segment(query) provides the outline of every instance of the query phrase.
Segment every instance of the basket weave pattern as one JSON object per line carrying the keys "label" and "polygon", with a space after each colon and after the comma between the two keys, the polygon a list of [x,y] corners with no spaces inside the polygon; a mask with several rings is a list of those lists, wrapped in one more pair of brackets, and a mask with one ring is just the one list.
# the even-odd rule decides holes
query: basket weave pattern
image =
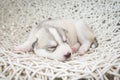
{"label": "basket weave pattern", "polygon": [[[85,78],[89,80],[120,80],[120,1],[118,0],[1,0],[0,3],[0,80],[76,80]],[[34,53],[30,52],[31,53],[16,54],[11,51],[11,50],[14,45],[18,45],[25,41],[32,27],[36,27],[40,21],[48,19],[60,19],[63,18],[70,18],[77,19],[81,18],[85,19],[95,33],[96,34],[99,45],[97,48],[93,49],[91,48],[89,52],[86,54],[82,56],[80,56],[76,54],[73,55],[71,60],[70,61],[62,62],[36,56]]]}

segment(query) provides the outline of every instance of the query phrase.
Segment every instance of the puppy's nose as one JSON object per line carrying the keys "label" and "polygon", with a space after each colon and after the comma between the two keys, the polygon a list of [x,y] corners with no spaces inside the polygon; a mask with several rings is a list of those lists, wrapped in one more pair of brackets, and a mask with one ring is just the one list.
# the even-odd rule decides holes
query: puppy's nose
{"label": "puppy's nose", "polygon": [[70,58],[71,57],[71,53],[69,52],[65,55],[63,56],[66,58]]}

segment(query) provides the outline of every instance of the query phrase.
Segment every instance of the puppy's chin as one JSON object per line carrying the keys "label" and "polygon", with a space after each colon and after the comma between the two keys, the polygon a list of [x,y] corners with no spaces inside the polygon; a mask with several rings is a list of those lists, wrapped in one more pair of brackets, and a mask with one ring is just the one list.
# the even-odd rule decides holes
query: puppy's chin
{"label": "puppy's chin", "polygon": [[46,57],[50,59],[61,61],[65,61],[69,59],[70,58],[66,59],[64,56],[64,54],[53,52],[49,52],[43,49],[38,49],[40,50],[36,49],[33,51],[35,52],[37,56],[44,57]]}

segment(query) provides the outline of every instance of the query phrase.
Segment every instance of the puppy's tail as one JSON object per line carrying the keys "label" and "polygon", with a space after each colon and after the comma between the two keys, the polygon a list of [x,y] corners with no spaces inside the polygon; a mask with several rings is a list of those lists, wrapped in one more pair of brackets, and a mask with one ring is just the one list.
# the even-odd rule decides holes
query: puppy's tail
{"label": "puppy's tail", "polygon": [[97,39],[95,37],[94,40],[92,44],[91,45],[92,49],[93,48],[99,47],[97,46],[99,45]]}

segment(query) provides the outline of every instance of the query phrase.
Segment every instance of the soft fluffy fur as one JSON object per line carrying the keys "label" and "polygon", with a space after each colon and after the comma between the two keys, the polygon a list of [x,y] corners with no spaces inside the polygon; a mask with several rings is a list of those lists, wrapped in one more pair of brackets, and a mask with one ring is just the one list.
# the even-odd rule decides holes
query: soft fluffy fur
{"label": "soft fluffy fur", "polygon": [[24,51],[22,52],[30,51],[32,48],[36,54],[40,56],[46,57],[54,59],[62,60],[63,61],[69,58],[70,58],[71,54],[77,51],[78,49],[79,54],[83,54],[86,53],[92,44],[96,44],[94,45],[97,46],[97,44],[94,33],[92,31],[88,26],[83,20],[48,20],[50,21],[45,21],[41,22],[37,28],[34,28],[31,32],[29,37],[26,42],[22,44],[22,45],[15,48],[15,51]]}

